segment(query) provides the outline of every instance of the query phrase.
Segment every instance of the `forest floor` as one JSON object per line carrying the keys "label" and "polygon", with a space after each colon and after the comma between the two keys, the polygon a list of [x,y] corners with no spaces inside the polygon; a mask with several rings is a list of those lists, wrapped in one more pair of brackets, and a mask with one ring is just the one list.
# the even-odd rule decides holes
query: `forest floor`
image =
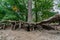
{"label": "forest floor", "polygon": [[47,30],[37,31],[39,30],[28,32],[22,29],[20,30],[0,30],[0,40],[60,40],[60,31],[56,31],[52,30],[48,31]]}

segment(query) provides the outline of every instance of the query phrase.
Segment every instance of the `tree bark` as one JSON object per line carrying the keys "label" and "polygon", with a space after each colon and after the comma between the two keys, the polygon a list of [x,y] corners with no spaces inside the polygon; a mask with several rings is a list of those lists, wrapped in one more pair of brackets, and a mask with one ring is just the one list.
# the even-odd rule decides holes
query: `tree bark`
{"label": "tree bark", "polygon": [[29,23],[32,22],[32,0],[28,0],[28,21]]}

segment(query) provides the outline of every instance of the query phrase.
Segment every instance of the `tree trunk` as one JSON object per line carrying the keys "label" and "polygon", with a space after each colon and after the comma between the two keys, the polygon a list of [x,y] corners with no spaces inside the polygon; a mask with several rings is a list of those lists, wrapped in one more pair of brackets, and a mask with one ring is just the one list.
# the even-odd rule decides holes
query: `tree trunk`
{"label": "tree trunk", "polygon": [[32,22],[32,0],[28,0],[28,22]]}
{"label": "tree trunk", "polygon": [[35,2],[35,9],[36,7],[35,11],[35,15],[36,21],[35,22],[39,21],[38,20],[38,18],[37,14],[38,16],[37,11],[37,4],[36,6],[37,3],[36,2],[37,0]]}

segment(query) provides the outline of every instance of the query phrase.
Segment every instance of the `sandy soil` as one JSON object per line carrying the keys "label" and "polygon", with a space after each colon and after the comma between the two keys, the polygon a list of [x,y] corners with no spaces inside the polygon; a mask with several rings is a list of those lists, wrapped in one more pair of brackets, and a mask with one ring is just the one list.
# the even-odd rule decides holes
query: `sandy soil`
{"label": "sandy soil", "polygon": [[21,29],[22,30],[17,31],[19,30],[0,30],[0,40],[60,40],[60,32],[54,31],[45,31],[47,30],[41,31],[37,31],[39,30],[29,32],[25,31]]}

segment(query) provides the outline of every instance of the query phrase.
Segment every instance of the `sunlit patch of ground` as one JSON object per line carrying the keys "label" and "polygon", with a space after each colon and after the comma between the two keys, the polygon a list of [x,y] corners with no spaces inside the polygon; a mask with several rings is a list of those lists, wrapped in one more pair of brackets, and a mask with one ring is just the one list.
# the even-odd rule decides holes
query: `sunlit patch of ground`
{"label": "sunlit patch of ground", "polygon": [[35,31],[27,32],[28,31],[21,30],[17,31],[19,30],[0,30],[0,40],[60,40],[60,34],[56,33],[58,32],[52,31],[44,31],[46,30],[42,31],[37,31],[39,30]]}

